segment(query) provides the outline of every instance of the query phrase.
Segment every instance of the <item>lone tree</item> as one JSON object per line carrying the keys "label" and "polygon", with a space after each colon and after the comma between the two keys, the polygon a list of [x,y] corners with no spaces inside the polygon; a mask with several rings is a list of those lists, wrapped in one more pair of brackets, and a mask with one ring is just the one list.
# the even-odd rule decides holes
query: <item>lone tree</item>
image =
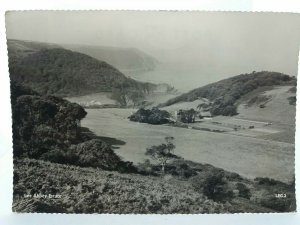
{"label": "lone tree", "polygon": [[172,153],[174,153],[175,146],[173,143],[174,137],[165,137],[165,141],[167,142],[156,146],[153,146],[147,149],[145,154],[151,156],[151,158],[159,162],[162,168],[162,172],[165,173],[165,167],[168,161],[175,158],[177,158],[179,157]]}

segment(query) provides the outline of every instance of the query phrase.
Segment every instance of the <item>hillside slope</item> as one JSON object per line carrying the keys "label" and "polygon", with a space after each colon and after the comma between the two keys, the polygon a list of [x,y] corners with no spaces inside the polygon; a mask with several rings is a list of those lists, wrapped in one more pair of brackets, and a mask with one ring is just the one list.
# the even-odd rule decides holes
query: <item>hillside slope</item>
{"label": "hillside slope", "polygon": [[236,116],[239,118],[254,119],[260,121],[277,122],[288,125],[295,126],[295,122],[296,110],[295,104],[291,104],[288,99],[295,97],[297,94],[290,91],[294,86],[279,86],[274,86],[271,88],[259,88],[245,95],[239,100],[238,111],[239,115]]}
{"label": "hillside slope", "polygon": [[9,39],[7,40],[8,52],[8,56],[13,59],[16,59],[21,58],[38,51],[42,49],[49,49],[56,48],[60,48],[60,46],[56,44],[45,43],[39,42],[27,41],[11,39]]}
{"label": "hillside slope", "polygon": [[158,63],[156,59],[142,51],[138,49],[132,48],[109,47],[105,46],[100,46],[78,45],[67,45],[63,44],[62,47],[91,56],[101,61],[104,61],[115,67],[119,70],[126,74],[126,72],[133,73],[140,73],[148,71],[154,70]]}
{"label": "hillside slope", "polygon": [[[295,87],[292,86],[275,86],[271,88],[259,88],[249,93],[244,96],[239,100],[238,109],[238,115],[234,117],[246,121],[257,121],[253,130],[252,128],[252,133],[255,132],[259,135],[260,138],[291,143],[295,143],[295,125],[296,109],[295,104],[291,103],[289,99],[294,99],[297,93],[289,91]],[[263,126],[261,125],[266,124]]]}
{"label": "hillside slope", "polygon": [[[144,213],[155,213],[159,214],[180,213],[184,214],[197,213],[246,213],[289,212],[295,211],[295,198],[293,184],[286,184],[265,178],[258,178],[253,181],[243,179],[236,174],[227,173],[222,179],[230,183],[222,187],[222,183],[215,184],[218,174],[224,174],[222,170],[206,165],[200,165],[199,174],[188,179],[179,179],[175,176],[157,176],[121,173],[93,168],[87,168],[53,163],[31,159],[19,159],[15,161],[14,182],[14,195],[13,212],[70,213],[116,213],[121,214]],[[202,190],[202,185],[216,185],[216,189],[220,190],[236,188],[239,193],[235,198],[230,198],[225,201],[217,201],[207,197]],[[28,192],[32,195],[45,193],[56,197],[36,198],[24,197]],[[287,194],[287,199],[274,198],[274,194],[281,191]]]}
{"label": "hillside slope", "polygon": [[[117,213],[121,214],[136,213],[155,213],[159,214],[178,213],[228,213],[249,212],[264,213],[278,211],[264,206],[268,206],[278,200],[272,198],[270,194],[272,189],[267,191],[263,184],[257,184],[261,190],[257,191],[257,194],[264,194],[268,197],[266,202],[256,202],[242,197],[226,202],[217,202],[207,198],[203,193],[195,188],[191,182],[184,180],[179,180],[175,178],[163,179],[163,177],[148,176],[144,176],[136,174],[123,174],[91,168],[83,168],[46,162],[38,160],[26,159],[16,160],[15,178],[14,195],[13,211],[18,212],[73,213]],[[54,198],[23,198],[24,194],[29,193],[33,195],[41,192],[60,197]],[[290,199],[286,205],[291,204]],[[278,205],[283,205],[281,200]],[[292,208],[287,211],[295,211]],[[203,182],[199,179],[198,183]]]}
{"label": "hillside slope", "polygon": [[159,63],[155,58],[140,50],[135,48],[124,48],[118,47],[98,46],[85,45],[73,44],[56,44],[40,42],[22,40],[8,39],[7,43],[9,51],[9,56],[14,57],[23,57],[27,55],[38,51],[44,48],[48,49],[57,48],[62,48],[81,53],[88,55],[101,61],[104,61],[116,68],[122,72],[132,74],[140,73],[154,70]]}
{"label": "hillside slope", "polygon": [[278,85],[296,85],[296,78],[283,74],[275,72],[269,72],[263,71],[261,72],[254,72],[250,74],[244,74],[236,76],[226,79],[198,88],[174,98],[169,100],[165,103],[158,105],[161,107],[170,106],[177,103],[184,102],[192,102],[199,99],[205,98],[209,100],[212,104],[210,108],[210,113],[214,116],[221,115],[228,116],[237,115],[237,101],[243,96],[260,87],[264,87]]}
{"label": "hillside slope", "polygon": [[112,93],[112,98],[116,99],[121,105],[133,104],[141,99],[148,93],[155,89],[155,85],[148,83],[139,82],[125,76],[119,71],[105,62],[93,58],[83,54],[60,48],[56,48],[46,49],[42,49],[26,55],[23,57],[10,57],[10,75],[12,80],[29,87],[42,94],[53,94],[59,96],[75,96],[89,94],[99,92],[108,92]]}

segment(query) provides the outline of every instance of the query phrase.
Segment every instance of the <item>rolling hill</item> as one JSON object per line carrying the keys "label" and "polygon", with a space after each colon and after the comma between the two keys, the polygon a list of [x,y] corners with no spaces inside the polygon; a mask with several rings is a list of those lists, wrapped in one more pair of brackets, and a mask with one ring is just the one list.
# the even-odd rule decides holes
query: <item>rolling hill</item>
{"label": "rolling hill", "polygon": [[8,52],[9,60],[18,60],[28,55],[36,52],[42,50],[40,49],[45,49],[60,48],[60,46],[56,44],[45,43],[29,41],[17,40],[13,39],[9,39],[7,40]]}
{"label": "rolling hill", "polygon": [[145,83],[139,82],[126,76],[109,64],[86,55],[61,48],[53,48],[52,44],[49,48],[39,45],[34,48],[30,44],[27,49],[23,44],[21,49],[15,42],[12,48],[8,45],[10,69],[10,75],[12,80],[29,87],[42,94],[52,94],[63,97],[70,96],[77,96],[100,92],[106,92],[111,93],[111,98],[115,99],[121,105],[125,106],[134,104],[144,98],[144,96],[156,89],[156,85],[149,83]]}
{"label": "rolling hill", "polygon": [[145,72],[154,70],[159,63],[156,59],[142,51],[138,49],[134,48],[124,48],[116,47],[100,46],[78,45],[69,45],[63,44],[62,46],[67,49],[85,54],[95,58],[101,61],[104,61],[115,67],[119,70],[125,74],[137,74]]}
{"label": "rolling hill", "polygon": [[10,57],[23,57],[27,55],[38,51],[42,49],[62,48],[81,53],[88,55],[101,61],[104,61],[116,68],[120,71],[126,74],[137,74],[145,72],[154,70],[159,63],[155,58],[140,50],[135,48],[123,48],[119,47],[99,46],[84,45],[70,44],[57,44],[22,40],[8,39],[7,43]]}
{"label": "rolling hill", "polygon": [[210,113],[214,116],[220,115],[227,116],[232,116],[237,114],[237,106],[240,102],[238,100],[245,95],[259,88],[265,87],[269,87],[277,85],[286,86],[290,85],[295,86],[296,84],[296,78],[281,73],[273,72],[269,72],[263,71],[261,72],[255,72],[248,74],[244,74],[236,76],[213,83],[196,89],[171,99],[162,104],[159,105],[159,107],[163,107],[172,106],[172,105],[186,102],[192,102],[203,99],[203,98],[207,99],[211,102],[210,109]]}
{"label": "rolling hill", "polygon": [[81,45],[64,45],[22,40],[8,39],[7,43],[10,66],[10,71],[12,80],[16,81],[33,89],[43,94],[54,94],[63,97],[75,97],[97,93],[101,93],[113,101],[122,106],[139,105],[149,94],[156,93],[163,95],[170,92],[175,92],[174,88],[167,84],[163,83],[154,84],[147,82],[141,82],[123,74],[136,74],[147,71],[153,70],[158,63],[156,59],[137,49]]}

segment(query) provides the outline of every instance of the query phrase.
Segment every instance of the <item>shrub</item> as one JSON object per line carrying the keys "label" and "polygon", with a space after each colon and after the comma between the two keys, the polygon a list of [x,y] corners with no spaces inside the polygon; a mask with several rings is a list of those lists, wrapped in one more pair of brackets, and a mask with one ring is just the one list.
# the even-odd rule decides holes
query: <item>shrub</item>
{"label": "shrub", "polygon": [[214,175],[207,177],[204,182],[203,192],[209,199],[213,199],[215,201],[220,201],[220,202],[224,201],[233,197],[233,192],[230,190],[228,190],[227,183],[227,182],[224,176],[224,173],[218,173]]}
{"label": "shrub", "polygon": [[110,147],[109,145],[102,141],[98,139],[94,139],[81,143],[77,145],[72,145],[70,149],[71,153],[77,156],[78,156],[78,160],[76,163],[76,165],[87,167],[98,167],[104,169],[111,170],[115,170],[118,168],[118,164],[122,161],[121,160]]}
{"label": "shrub", "polygon": [[47,152],[42,155],[40,159],[47,161],[64,164],[75,165],[83,167],[97,167],[108,170],[116,170],[122,173],[136,173],[137,171],[136,167],[134,167],[132,162],[127,162],[122,161],[106,143],[102,141],[97,139],[93,139],[76,145],[72,145],[70,149],[55,149]]}
{"label": "shrub", "polygon": [[155,165],[151,164],[150,160],[149,159],[145,159],[143,163],[140,163],[137,165],[137,169],[138,173],[142,174],[143,175],[154,175],[152,176],[158,175],[157,172],[160,171],[160,166]]}
{"label": "shrub", "polygon": [[128,161],[121,161],[117,163],[117,170],[121,173],[136,173],[138,171],[136,167],[132,165],[134,164],[133,163]]}
{"label": "shrub", "polygon": [[180,162],[181,160],[179,162],[175,162],[167,166],[165,172],[166,174],[170,174],[174,176],[178,176],[180,178],[186,179],[191,177],[197,175],[197,172],[193,169],[186,163],[184,162]]}
{"label": "shrub", "polygon": [[239,196],[247,199],[250,199],[251,195],[250,190],[245,184],[241,183],[237,183],[236,185],[236,189],[237,188],[239,192]]}
{"label": "shrub", "polygon": [[218,171],[213,171],[203,174],[199,176],[199,175],[192,178],[192,184],[193,186],[197,191],[201,192],[205,195],[210,199],[217,202],[224,202],[233,198],[233,192],[229,187],[228,182],[225,176],[224,171],[220,170]]}

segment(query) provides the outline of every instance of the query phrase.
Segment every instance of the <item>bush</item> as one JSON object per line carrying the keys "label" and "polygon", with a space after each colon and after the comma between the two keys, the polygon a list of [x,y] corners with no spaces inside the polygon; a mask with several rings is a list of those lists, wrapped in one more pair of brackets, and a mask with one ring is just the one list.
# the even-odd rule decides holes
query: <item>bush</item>
{"label": "bush", "polygon": [[217,202],[224,202],[229,200],[233,198],[233,192],[229,187],[228,182],[225,176],[224,171],[220,170],[218,171],[212,171],[201,175],[195,176],[192,180],[192,184],[194,188],[198,191],[203,193],[205,195],[210,199]]}
{"label": "bush", "polygon": [[132,165],[134,164],[133,163],[128,161],[122,161],[118,162],[117,166],[117,170],[121,173],[136,173],[138,171],[136,167]]}
{"label": "bush", "polygon": [[196,171],[194,170],[189,166],[185,163],[184,162],[180,163],[176,163],[167,166],[166,169],[165,173],[180,177],[181,178],[186,179],[191,177],[197,175]]}
{"label": "bush", "polygon": [[103,169],[112,170],[116,170],[118,169],[118,165],[121,161],[121,160],[110,147],[109,145],[102,141],[98,139],[93,139],[88,141],[81,143],[77,145],[72,145],[70,149],[70,152],[78,157],[78,162],[77,160],[76,165],[86,167],[98,167]]}
{"label": "bush", "polygon": [[209,199],[213,199],[214,201],[218,201],[222,202],[229,199],[233,197],[233,192],[230,190],[228,190],[227,183],[227,182],[224,176],[224,173],[218,173],[214,175],[206,178],[204,182],[203,192]]}
{"label": "bush", "polygon": [[101,168],[107,170],[116,170],[122,173],[136,173],[137,171],[136,167],[134,167],[132,162],[125,162],[120,159],[110,147],[110,146],[98,139],[93,139],[76,145],[72,145],[70,149],[55,149],[47,152],[42,155],[40,159],[47,161],[64,164],[75,165],[83,167],[96,167]]}
{"label": "bush", "polygon": [[236,185],[236,189],[237,188],[239,192],[239,196],[247,199],[250,199],[251,195],[250,190],[245,184],[241,183],[237,183]]}

